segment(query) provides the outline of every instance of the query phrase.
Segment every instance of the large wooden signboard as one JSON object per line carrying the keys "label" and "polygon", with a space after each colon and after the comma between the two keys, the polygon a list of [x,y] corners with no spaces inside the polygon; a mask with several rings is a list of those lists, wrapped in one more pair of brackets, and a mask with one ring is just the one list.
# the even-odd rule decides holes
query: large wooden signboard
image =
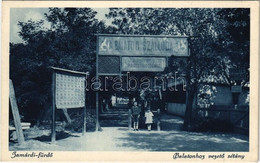
{"label": "large wooden signboard", "polygon": [[181,37],[159,36],[161,35],[155,36],[130,36],[124,35],[120,36],[112,35],[108,35],[102,36],[103,35],[99,36],[99,41],[98,48],[99,55],[117,55],[128,56],[126,55],[135,56],[150,56],[148,55],[157,56],[189,56],[188,47],[188,42],[187,37]]}
{"label": "large wooden signboard", "polygon": [[57,72],[56,75],[56,87],[55,93],[56,100],[55,98],[57,110],[58,109],[71,108],[81,108],[85,106],[85,76],[81,76],[75,75],[59,72]]}
{"label": "large wooden signboard", "polygon": [[97,37],[97,71],[98,75],[120,75],[124,71],[138,71],[157,72],[163,71],[167,64],[167,58],[171,56],[182,57],[189,57],[188,37],[184,36],[183,37],[179,36],[145,35],[118,35],[102,34],[98,34]]}

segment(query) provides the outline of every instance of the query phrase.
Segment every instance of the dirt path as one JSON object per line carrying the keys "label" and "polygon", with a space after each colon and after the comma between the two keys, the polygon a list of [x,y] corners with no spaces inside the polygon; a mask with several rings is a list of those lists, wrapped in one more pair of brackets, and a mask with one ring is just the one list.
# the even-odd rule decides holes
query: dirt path
{"label": "dirt path", "polygon": [[153,131],[149,132],[146,130],[134,131],[130,131],[125,127],[103,127],[103,132],[87,132],[85,136],[82,136],[82,134],[74,134],[65,139],[57,140],[55,144],[51,144],[48,142],[43,142],[35,140],[28,140],[24,146],[11,145],[10,150],[39,150],[50,151],[54,150],[65,151],[140,151],[207,151],[248,151],[249,147],[249,142],[245,139],[247,138],[240,135],[228,134],[214,134],[196,133],[181,131]]}
{"label": "dirt path", "polygon": [[181,127],[183,123],[183,119],[172,115],[164,114],[161,121],[161,127],[162,131],[156,131],[154,126],[153,131],[148,132],[144,127],[137,131],[129,131],[126,124],[125,127],[102,127],[103,131],[99,132],[87,132],[83,137],[81,133],[72,133],[66,132],[56,133],[56,138],[57,140],[55,144],[50,144],[50,130],[45,130],[33,129],[30,131],[25,144],[19,147],[16,143],[10,143],[10,151],[21,150],[60,151],[224,151],[249,151],[249,144],[248,137],[243,135],[235,134],[209,133],[201,133],[181,131]]}

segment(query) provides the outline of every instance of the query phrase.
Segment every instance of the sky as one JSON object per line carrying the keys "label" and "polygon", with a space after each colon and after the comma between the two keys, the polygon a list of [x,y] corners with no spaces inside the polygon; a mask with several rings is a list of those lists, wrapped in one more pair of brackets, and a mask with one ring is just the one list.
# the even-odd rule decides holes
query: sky
{"label": "sky", "polygon": [[[48,12],[48,8],[12,8],[10,12],[10,42],[17,43],[21,43],[22,41],[22,40],[19,36],[18,32],[20,31],[18,24],[19,20],[21,22],[25,22],[29,20],[41,20],[41,19],[45,20],[44,13]],[[93,8],[97,13],[96,18],[100,20],[104,20],[107,24],[110,24],[111,22],[110,20],[106,19],[105,14],[108,13],[109,9],[107,8]],[[47,28],[51,27],[50,26],[49,22],[44,21],[47,22],[43,25]]]}

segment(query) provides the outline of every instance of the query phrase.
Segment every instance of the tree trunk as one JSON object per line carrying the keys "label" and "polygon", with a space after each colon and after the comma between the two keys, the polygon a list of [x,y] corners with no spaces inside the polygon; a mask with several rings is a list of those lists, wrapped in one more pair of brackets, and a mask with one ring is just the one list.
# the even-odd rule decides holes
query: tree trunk
{"label": "tree trunk", "polygon": [[191,86],[190,90],[189,88],[188,90],[186,100],[186,108],[184,120],[184,129],[189,131],[191,129],[192,121],[192,116],[193,102],[195,97],[196,91],[194,90],[197,90],[193,88],[195,88],[195,86]]}

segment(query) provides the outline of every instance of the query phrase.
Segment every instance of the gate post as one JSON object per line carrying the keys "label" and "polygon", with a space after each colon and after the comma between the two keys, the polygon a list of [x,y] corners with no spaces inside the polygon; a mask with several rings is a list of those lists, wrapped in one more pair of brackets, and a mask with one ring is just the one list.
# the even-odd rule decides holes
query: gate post
{"label": "gate post", "polygon": [[82,134],[85,135],[86,131],[86,104],[83,109],[83,129]]}
{"label": "gate post", "polygon": [[157,109],[157,131],[160,131],[160,109]]}
{"label": "gate post", "polygon": [[[99,90],[97,90],[96,95],[96,131],[102,130],[101,129],[99,121]],[[98,58],[99,52],[99,38],[97,35],[97,39],[96,54],[96,80],[99,81],[99,74],[98,69],[99,65],[98,60],[99,62]]]}
{"label": "gate post", "polygon": [[96,131],[99,131],[100,126],[99,121],[99,95],[97,91],[96,94]]}
{"label": "gate post", "polygon": [[132,126],[131,112],[131,109],[129,109],[128,112],[128,129],[131,130]]}
{"label": "gate post", "polygon": [[55,89],[56,85],[56,71],[55,73],[53,69],[52,76],[52,126],[51,131],[52,129],[51,138],[51,142],[54,143],[55,143],[56,139],[56,100],[55,95],[56,91],[55,93],[56,87]]}

